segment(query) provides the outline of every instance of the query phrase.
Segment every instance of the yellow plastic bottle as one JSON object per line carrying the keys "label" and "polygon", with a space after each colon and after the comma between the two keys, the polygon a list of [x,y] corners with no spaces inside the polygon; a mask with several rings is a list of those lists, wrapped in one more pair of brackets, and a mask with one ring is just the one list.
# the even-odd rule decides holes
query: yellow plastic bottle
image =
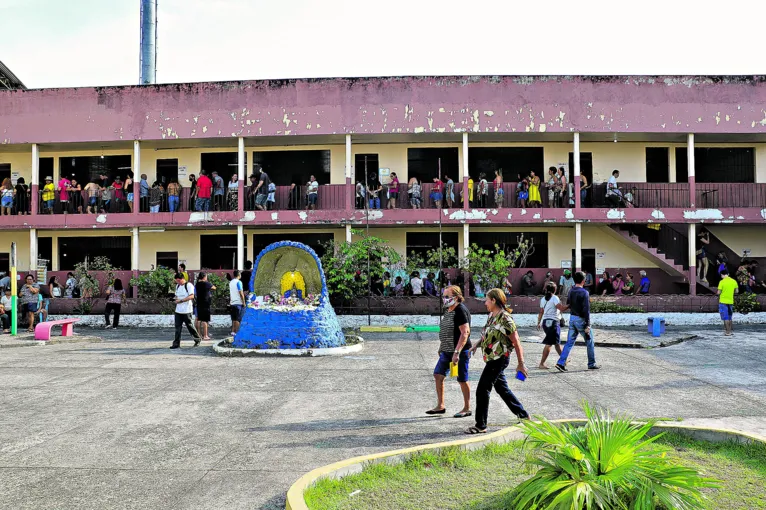
{"label": "yellow plastic bottle", "polygon": [[452,362],[450,362],[450,376],[453,377],[457,377],[458,375],[458,366],[456,363]]}

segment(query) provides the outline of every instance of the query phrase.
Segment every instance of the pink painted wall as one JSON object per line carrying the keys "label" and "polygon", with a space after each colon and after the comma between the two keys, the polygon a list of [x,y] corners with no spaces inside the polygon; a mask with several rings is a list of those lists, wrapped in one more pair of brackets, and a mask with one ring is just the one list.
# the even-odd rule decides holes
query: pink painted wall
{"label": "pink painted wall", "polygon": [[766,133],[763,106],[766,102],[766,77],[519,77],[427,77],[281,80],[91,88],[51,89],[0,92],[0,143],[10,144],[90,141],[139,140],[358,133],[497,132],[639,132]]}

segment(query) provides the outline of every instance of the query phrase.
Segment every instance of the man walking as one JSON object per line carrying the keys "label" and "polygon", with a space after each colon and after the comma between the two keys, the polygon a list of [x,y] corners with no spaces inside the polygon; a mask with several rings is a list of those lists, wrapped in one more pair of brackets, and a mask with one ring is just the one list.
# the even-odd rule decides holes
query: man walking
{"label": "man walking", "polygon": [[719,310],[720,316],[724,324],[725,332],[725,336],[733,336],[733,325],[732,321],[734,300],[734,294],[739,293],[739,287],[737,281],[729,276],[729,271],[725,268],[720,271],[721,280],[718,285],[717,295],[719,296]]}
{"label": "man walking", "polygon": [[589,370],[595,370],[601,368],[596,363],[593,333],[591,332],[589,294],[584,288],[585,274],[579,271],[574,274],[574,285],[569,294],[567,305],[556,305],[562,312],[570,310],[570,316],[568,338],[556,366],[559,371],[567,372],[566,366],[569,354],[578,337],[581,333],[586,343]]}
{"label": "man walking", "polygon": [[232,279],[229,284],[230,296],[230,311],[232,323],[231,333],[235,336],[238,331],[244,310],[244,306],[245,300],[243,286],[241,280],[241,272],[238,270],[234,270]]}
{"label": "man walking", "polygon": [[182,326],[185,324],[194,341],[194,347],[199,346],[201,339],[199,334],[195,328],[192,320],[193,302],[195,295],[194,287],[191,283],[187,282],[182,273],[176,273],[174,278],[176,283],[175,298],[176,307],[175,310],[175,338],[169,349],[176,349],[180,347],[181,334]]}

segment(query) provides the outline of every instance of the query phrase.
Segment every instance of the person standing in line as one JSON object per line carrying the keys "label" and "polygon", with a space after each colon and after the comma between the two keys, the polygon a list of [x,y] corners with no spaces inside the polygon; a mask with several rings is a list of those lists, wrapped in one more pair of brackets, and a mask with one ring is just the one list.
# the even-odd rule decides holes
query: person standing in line
{"label": "person standing in line", "polygon": [[503,178],[502,169],[495,170],[495,178],[493,181],[495,201],[495,204],[497,208],[503,207],[504,194],[503,183]]}
{"label": "person standing in line", "polygon": [[[574,285],[574,281],[572,277],[571,269],[565,269],[559,281],[559,295],[562,297],[568,296],[571,289]],[[545,292],[545,285],[542,290]]]}
{"label": "person standing in line", "polygon": [[316,180],[314,175],[311,175],[307,184],[307,203],[306,210],[316,210],[318,199],[318,192],[319,186]]}
{"label": "person standing in line", "polygon": [[177,182],[177,178],[172,177],[167,187],[168,212],[174,213],[180,210],[179,204],[180,206],[181,185]]}
{"label": "person standing in line", "polygon": [[212,174],[213,189],[214,199],[213,209],[221,211],[224,210],[224,206],[225,184],[223,178],[219,175],[217,171],[213,171]]}
{"label": "person standing in line", "polygon": [[28,327],[27,331],[31,333],[34,332],[35,313],[39,310],[39,298],[40,288],[38,284],[34,282],[34,277],[29,274],[25,278],[25,283],[19,290],[20,303],[22,316],[26,315],[28,323]]}
{"label": "person standing in line", "polygon": [[260,164],[256,164],[254,169],[258,174],[258,183],[255,188],[255,210],[266,211],[266,204],[268,197],[268,193],[269,185],[271,182],[269,175],[265,172]]}
{"label": "person standing in line", "polygon": [[489,188],[485,173],[481,172],[479,176],[480,180],[479,183],[478,192],[479,208],[486,208],[488,199],[488,192]]}
{"label": "person standing in line", "polygon": [[568,193],[568,183],[564,167],[560,167],[557,174],[558,184],[560,190],[559,201],[560,199],[559,208],[565,208],[569,206],[568,199],[567,201]]}
{"label": "person standing in line", "polygon": [[447,203],[447,208],[452,208],[454,201],[454,182],[450,177],[445,175],[446,183],[445,187],[444,198]]}
{"label": "person standing in line", "polygon": [[83,214],[82,201],[82,187],[73,175],[69,188],[69,197],[73,212],[77,214]]}
{"label": "person standing in line", "polygon": [[196,210],[196,201],[198,197],[198,192],[197,179],[193,173],[189,175],[190,186],[189,199],[188,210],[191,212]]}
{"label": "person standing in line", "polygon": [[464,403],[462,410],[455,414],[454,418],[461,418],[471,416],[470,403],[470,386],[468,382],[469,363],[471,355],[470,326],[471,314],[463,303],[464,300],[460,288],[456,286],[450,286],[445,289],[443,295],[443,303],[446,309],[440,321],[439,336],[440,343],[438,351],[439,358],[433,372],[437,397],[437,406],[425,413],[429,415],[445,414],[446,410],[444,398],[444,382],[452,364],[457,365],[458,369],[458,381],[462,392]]}
{"label": "person standing in line", "polygon": [[[106,292],[107,298],[105,313],[105,329],[114,328],[118,328],[121,310],[121,305],[125,300],[125,293],[121,279],[116,278],[111,286],[108,287]],[[114,320],[110,326],[110,313],[114,310]]]}
{"label": "person standing in line", "polygon": [[413,209],[421,209],[421,187],[420,183],[416,177],[412,177],[409,181],[408,186],[408,193],[410,201],[410,204]]}
{"label": "person standing in line", "polygon": [[[150,186],[147,180],[147,174],[141,174],[139,184],[139,212],[148,212],[149,208],[148,204],[150,191]],[[190,179],[194,176],[192,175]]]}
{"label": "person standing in line", "polygon": [[184,278],[187,282],[190,281],[189,276],[189,275],[186,269],[186,265],[184,263],[180,263],[177,268],[177,271],[182,274]]}
{"label": "person standing in line", "polygon": [[574,276],[575,285],[569,293],[567,305],[558,305],[559,310],[563,312],[569,310],[570,316],[568,338],[555,367],[561,372],[567,372],[566,366],[570,352],[578,337],[581,333],[586,343],[589,370],[596,370],[601,367],[596,363],[594,340],[594,336],[591,329],[590,318],[590,297],[588,291],[583,288],[585,276],[582,272],[576,272]]}
{"label": "person standing in line", "polygon": [[10,178],[5,178],[2,182],[2,192],[0,206],[2,211],[2,215],[10,216],[12,211],[14,199],[14,189]]}
{"label": "person standing in line", "polygon": [[234,270],[231,281],[229,282],[230,300],[230,314],[232,323],[231,334],[234,335],[238,332],[244,311],[245,298],[243,286],[241,280],[241,272],[238,270]]}
{"label": "person standing in line", "polygon": [[641,279],[639,283],[638,294],[648,294],[650,287],[651,283],[649,279],[645,270],[640,270],[639,273]]}
{"label": "person standing in line", "polygon": [[698,282],[708,285],[707,274],[709,266],[709,261],[707,255],[707,248],[710,242],[709,233],[708,231],[703,229],[697,234],[696,245],[697,275]]}
{"label": "person standing in line", "polygon": [[430,196],[435,208],[440,209],[441,207],[443,196],[443,184],[438,176],[434,176],[432,180],[433,180],[433,186],[431,191]]}
{"label": "person standing in line", "polygon": [[732,321],[733,315],[734,295],[739,292],[739,287],[737,281],[730,277],[727,269],[723,269],[720,274],[721,278],[717,288],[717,294],[719,297],[719,313],[724,325],[725,332],[725,336],[733,336],[733,323]]}
{"label": "person standing in line", "polygon": [[422,295],[423,291],[423,282],[418,271],[412,273],[410,280],[410,286],[412,290],[412,296],[418,296]]}
{"label": "person standing in line", "polygon": [[537,284],[534,280],[534,273],[529,269],[522,278],[522,295],[530,296],[535,294],[535,288]]}
{"label": "person standing in line", "polygon": [[158,213],[160,212],[163,196],[163,189],[159,181],[155,181],[152,185],[150,192],[149,204],[150,208],[150,213]]}
{"label": "person standing in line", "polygon": [[355,188],[355,209],[365,209],[365,189],[364,185],[361,181],[357,181]]}
{"label": "person standing in line", "polygon": [[588,191],[590,187],[587,177],[583,173],[580,176],[580,181],[581,187],[580,191],[581,197],[581,206],[586,207]]}
{"label": "person standing in line", "polygon": [[55,196],[55,188],[53,184],[53,180],[51,176],[46,176],[45,181],[42,192],[42,198],[43,212],[49,214],[53,214],[54,210]]}
{"label": "person standing in line", "polygon": [[612,287],[615,295],[622,295],[624,286],[625,283],[623,279],[622,274],[618,273],[614,277],[612,283]]}
{"label": "person standing in line", "polygon": [[635,294],[636,289],[633,274],[629,272],[626,272],[626,276],[624,285],[622,291],[623,295],[631,295]]}
{"label": "person standing in line", "polygon": [[582,270],[585,275],[584,287],[589,293],[593,293],[594,281],[593,275],[588,271],[586,270]]}
{"label": "person standing in line", "polygon": [[65,283],[65,297],[70,298],[74,297],[75,288],[77,287],[77,281],[73,272],[67,272],[67,279]]}
{"label": "person standing in line", "polygon": [[239,187],[238,180],[238,176],[235,172],[231,177],[227,185],[227,191],[226,210],[231,211],[238,211],[238,195]]}
{"label": "person standing in line", "polygon": [[530,171],[529,180],[529,197],[528,202],[530,207],[535,208],[541,207],[542,200],[540,192],[540,177],[536,175],[535,171]]}
{"label": "person standing in line", "polygon": [[[210,205],[213,187],[213,183],[207,175],[205,170],[201,170],[200,175],[196,182],[197,197],[195,207],[196,210],[200,212],[205,212],[207,214],[210,210]],[[194,176],[190,176],[191,179]]]}
{"label": "person standing in line", "polygon": [[169,349],[175,349],[180,348],[182,326],[186,325],[187,329],[194,340],[194,347],[198,346],[201,342],[201,338],[194,325],[192,320],[193,302],[195,295],[194,286],[185,279],[183,274],[179,272],[174,277],[176,285],[175,294],[175,301],[176,305],[175,312],[175,338]]}
{"label": "person standing in line", "polygon": [[127,203],[129,208],[129,212],[132,213],[134,209],[134,201],[133,182],[133,178],[131,174],[128,174],[126,179],[124,182],[123,189],[125,194],[127,198]]}
{"label": "person standing in line", "polygon": [[549,207],[556,208],[558,207],[559,197],[558,181],[556,177],[556,168],[552,166],[548,170],[548,179],[546,182],[546,186],[548,190],[548,203]]}
{"label": "person standing in line", "polygon": [[196,317],[199,324],[199,332],[203,340],[211,340],[208,329],[211,318],[212,296],[212,291],[217,288],[208,281],[208,275],[204,272],[200,272],[195,287],[195,292],[197,304],[197,312]]}
{"label": "person standing in line", "polygon": [[395,172],[391,172],[391,180],[388,185],[388,198],[387,209],[396,209],[396,204],[398,196],[400,183],[397,176]]}
{"label": "person standing in line", "polygon": [[98,202],[100,194],[100,188],[95,180],[91,180],[85,187],[85,191],[87,196],[87,201],[86,212],[90,214],[96,214],[98,211]]}
{"label": "person standing in line", "polygon": [[62,176],[58,183],[59,200],[63,214],[68,214],[69,210],[69,193],[71,185],[71,181],[65,176]]}
{"label": "person standing in line", "polygon": [[244,265],[245,269],[241,274],[241,280],[243,284],[243,288],[245,296],[251,292],[250,283],[252,276],[252,270],[253,264],[251,261],[247,260]]}
{"label": "person standing in line", "polygon": [[367,189],[367,194],[369,202],[369,209],[381,209],[381,202],[379,194],[382,190],[382,185],[376,174],[374,172],[368,176]]}
{"label": "person standing in line", "polygon": [[545,335],[543,342],[544,347],[540,363],[538,368],[547,370],[549,367],[545,363],[550,353],[551,349],[554,345],[556,350],[560,357],[562,350],[560,345],[561,313],[558,307],[562,303],[556,295],[556,283],[550,282],[544,286],[545,296],[541,298],[537,324],[537,329],[541,330],[541,325]]}
{"label": "person standing in line", "polygon": [[487,292],[485,303],[489,316],[483,329],[480,342],[471,350],[472,354],[480,348],[486,364],[478,382],[476,393],[476,425],[465,430],[466,434],[481,434],[487,432],[487,421],[490,396],[493,387],[512,413],[517,416],[519,420],[529,419],[529,415],[521,403],[508,386],[504,371],[508,367],[511,351],[516,351],[517,363],[516,372],[528,376],[524,360],[524,355],[515,323],[511,315],[511,311],[507,306],[505,296],[501,289],[493,288]]}
{"label": "person standing in line", "polygon": [[274,182],[270,182],[268,186],[267,205],[267,210],[271,210],[276,209],[276,192],[277,188]]}
{"label": "person standing in line", "polygon": [[30,200],[30,188],[27,186],[23,177],[19,177],[15,189],[15,207],[18,215],[25,215],[29,214]]}

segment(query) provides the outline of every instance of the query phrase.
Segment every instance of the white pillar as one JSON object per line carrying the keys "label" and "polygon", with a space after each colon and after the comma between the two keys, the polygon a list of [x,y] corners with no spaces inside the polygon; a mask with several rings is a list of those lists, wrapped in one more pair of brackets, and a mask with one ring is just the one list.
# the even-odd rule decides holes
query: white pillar
{"label": "white pillar", "polygon": [[39,148],[37,144],[32,144],[32,178],[31,185],[39,185]]}
{"label": "white pillar", "polygon": [[690,223],[688,226],[688,247],[689,269],[689,277],[690,295],[696,295],[696,275],[697,271],[696,264],[696,224]]}
{"label": "white pillar", "polygon": [[352,228],[350,224],[345,225],[345,239],[347,243],[351,243],[352,241]]}
{"label": "white pillar", "polygon": [[132,232],[132,251],[131,266],[131,270],[135,271],[139,271],[139,259],[140,255],[139,234],[139,227],[133,227]]}
{"label": "white pillar", "polygon": [[37,269],[38,249],[38,245],[37,232],[35,228],[31,228],[30,231],[30,272],[35,272]]}
{"label": "white pillar", "polygon": [[[688,162],[687,169],[688,181],[690,190],[690,207],[696,207],[696,187],[695,164],[694,135],[692,132],[687,135],[687,158]],[[692,240],[690,237],[690,243]]]}
{"label": "white pillar", "polygon": [[579,271],[582,270],[582,224],[578,222],[575,225],[575,271]]}
{"label": "white pillar", "polygon": [[244,138],[239,136],[238,141],[238,160],[237,164],[238,172],[238,180],[244,182],[245,178],[245,151]]}
{"label": "white pillar", "polygon": [[351,135],[347,133],[345,140],[345,179],[352,179],[352,148]]}
{"label": "white pillar", "polygon": [[470,247],[470,227],[467,223],[463,225],[463,252],[462,256],[467,259]]}
{"label": "white pillar", "polygon": [[237,267],[240,271],[244,270],[245,254],[245,246],[244,229],[244,225],[238,225],[237,230]]}

